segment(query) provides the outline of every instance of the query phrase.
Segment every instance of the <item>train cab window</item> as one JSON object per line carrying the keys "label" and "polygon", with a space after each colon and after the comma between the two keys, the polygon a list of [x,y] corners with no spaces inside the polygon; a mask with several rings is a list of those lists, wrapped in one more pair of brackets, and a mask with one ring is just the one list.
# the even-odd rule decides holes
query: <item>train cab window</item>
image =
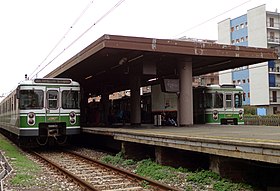
{"label": "train cab window", "polygon": [[24,110],[27,109],[42,109],[43,107],[44,94],[42,90],[35,90],[31,89],[33,90],[20,90],[19,93],[19,108]]}
{"label": "train cab window", "polygon": [[223,106],[223,94],[219,93],[206,93],[205,96],[205,107],[208,108],[222,108]]}
{"label": "train cab window", "polygon": [[223,94],[221,93],[215,93],[214,100],[213,99],[214,103],[214,108],[222,108],[223,106]]}
{"label": "train cab window", "polygon": [[213,102],[212,104],[213,97],[212,99],[213,95],[212,97],[213,94],[209,93],[206,93],[205,96],[205,108],[213,108]]}
{"label": "train cab window", "polygon": [[225,95],[226,101],[226,108],[231,108],[232,106],[232,94],[227,94]]}
{"label": "train cab window", "polygon": [[47,103],[48,103],[47,107],[50,109],[57,109],[58,107],[58,91],[54,90],[49,90],[47,93]]}
{"label": "train cab window", "polygon": [[62,90],[62,108],[65,109],[78,109],[80,108],[80,104],[79,99],[80,101],[80,95],[79,91],[68,90],[64,90],[63,92]]}
{"label": "train cab window", "polygon": [[235,93],[234,96],[234,107],[237,108],[241,108],[242,106],[242,99],[243,101],[242,97],[242,93]]}

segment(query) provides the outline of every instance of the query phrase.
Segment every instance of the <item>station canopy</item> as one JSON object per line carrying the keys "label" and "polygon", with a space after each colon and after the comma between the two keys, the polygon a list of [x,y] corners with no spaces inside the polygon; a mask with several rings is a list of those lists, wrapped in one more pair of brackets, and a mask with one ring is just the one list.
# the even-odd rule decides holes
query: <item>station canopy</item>
{"label": "station canopy", "polygon": [[194,76],[231,69],[276,59],[278,58],[276,53],[273,49],[247,47],[219,44],[212,42],[194,41],[170,39],[162,39],[124,36],[110,35],[104,35],[98,39],[80,52],[45,76],[46,77],[52,77],[71,78],[80,83],[83,88],[92,91],[97,95],[102,92],[106,91],[110,93],[123,90],[129,89],[129,84],[130,75],[141,75],[141,86],[149,85],[156,82],[150,79],[178,78],[178,72],[177,67],[178,63],[186,61],[192,61],[192,72]]}

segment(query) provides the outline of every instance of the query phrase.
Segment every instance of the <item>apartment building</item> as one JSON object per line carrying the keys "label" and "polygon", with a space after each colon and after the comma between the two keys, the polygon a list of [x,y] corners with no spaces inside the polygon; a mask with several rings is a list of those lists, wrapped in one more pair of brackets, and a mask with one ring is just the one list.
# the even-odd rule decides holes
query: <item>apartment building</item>
{"label": "apartment building", "polygon": [[[243,87],[245,100],[243,104],[256,106],[258,114],[262,115],[269,114],[275,114],[280,113],[280,60],[275,60],[273,61],[265,62],[252,65],[219,72],[219,77],[220,83],[234,83]],[[280,15],[277,10],[273,11],[266,11],[266,5],[262,5],[248,10],[246,14],[240,16],[233,19],[228,18],[218,23],[218,43],[235,45],[238,46],[248,46],[266,48],[273,48],[280,53]]]}

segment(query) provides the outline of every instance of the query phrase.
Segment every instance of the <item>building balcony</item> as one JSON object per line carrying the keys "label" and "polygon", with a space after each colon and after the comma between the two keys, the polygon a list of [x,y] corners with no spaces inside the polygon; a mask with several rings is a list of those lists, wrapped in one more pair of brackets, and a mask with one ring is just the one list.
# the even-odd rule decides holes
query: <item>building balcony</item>
{"label": "building balcony", "polygon": [[271,44],[279,45],[280,43],[280,38],[273,37],[275,38],[268,37],[267,40],[268,43]]}
{"label": "building balcony", "polygon": [[270,105],[280,105],[280,99],[276,100],[277,101],[270,100]]}
{"label": "building balcony", "polygon": [[272,68],[271,66],[269,69],[269,73],[272,74],[280,74],[280,66],[276,65],[274,65],[276,66]]}
{"label": "building balcony", "polygon": [[280,28],[280,23],[273,23],[267,22],[267,27],[268,29],[272,29],[279,30]]}
{"label": "building balcony", "polygon": [[280,90],[280,83],[269,83],[269,89],[272,90]]}

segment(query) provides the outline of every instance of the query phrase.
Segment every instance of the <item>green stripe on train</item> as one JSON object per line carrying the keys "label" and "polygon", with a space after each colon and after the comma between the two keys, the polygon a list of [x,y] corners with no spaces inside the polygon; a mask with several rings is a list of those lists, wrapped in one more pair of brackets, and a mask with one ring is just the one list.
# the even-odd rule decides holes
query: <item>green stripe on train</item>
{"label": "green stripe on train", "polygon": [[238,123],[244,123],[244,120],[240,120],[239,115],[240,114],[218,114],[218,120],[214,120],[213,118],[213,114],[205,114],[205,119],[206,123],[221,123],[221,119],[226,118],[236,118],[238,119]]}

